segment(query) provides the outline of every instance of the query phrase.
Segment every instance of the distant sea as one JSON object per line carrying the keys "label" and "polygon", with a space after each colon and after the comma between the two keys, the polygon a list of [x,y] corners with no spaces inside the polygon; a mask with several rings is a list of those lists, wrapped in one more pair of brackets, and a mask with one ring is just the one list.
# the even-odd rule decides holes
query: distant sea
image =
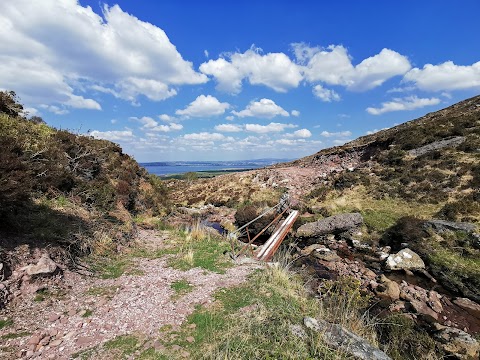
{"label": "distant sea", "polygon": [[181,174],[189,172],[210,171],[235,170],[256,169],[272,165],[277,163],[291,161],[291,159],[258,159],[254,160],[228,161],[187,161],[165,162],[158,162],[140,163],[149,173],[161,176],[176,174]]}

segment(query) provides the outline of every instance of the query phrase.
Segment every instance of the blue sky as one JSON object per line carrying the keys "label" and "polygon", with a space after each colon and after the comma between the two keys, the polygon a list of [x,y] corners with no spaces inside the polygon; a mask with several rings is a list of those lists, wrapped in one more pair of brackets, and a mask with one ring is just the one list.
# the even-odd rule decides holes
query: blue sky
{"label": "blue sky", "polygon": [[237,1],[105,1],[45,0],[34,2],[26,0],[1,0],[0,5],[0,89],[15,90],[30,114],[42,116],[49,125],[114,141],[139,161],[204,160],[233,160],[263,158],[295,158],[311,154],[323,148],[338,145],[362,135],[410,120],[480,93],[480,0],[436,1]]}

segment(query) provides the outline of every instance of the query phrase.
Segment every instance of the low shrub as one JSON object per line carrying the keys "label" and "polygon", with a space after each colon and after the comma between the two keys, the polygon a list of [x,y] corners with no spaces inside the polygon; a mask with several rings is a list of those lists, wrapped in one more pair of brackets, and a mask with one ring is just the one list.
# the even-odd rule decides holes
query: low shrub
{"label": "low shrub", "polygon": [[416,325],[414,321],[402,314],[393,314],[381,319],[376,326],[379,340],[387,354],[395,360],[414,359],[436,359],[440,356],[435,346],[435,342],[424,329]]}
{"label": "low shrub", "polygon": [[445,204],[436,215],[437,216],[444,219],[454,221],[477,221],[480,217],[480,190],[475,190],[467,195],[461,197],[452,202]]}
{"label": "low shrub", "polygon": [[385,232],[380,241],[381,244],[391,246],[394,251],[400,250],[402,248],[401,243],[408,243],[409,246],[416,247],[413,245],[420,243],[429,236],[429,235],[424,226],[425,221],[411,216],[406,216],[399,219],[394,226],[391,227]]}

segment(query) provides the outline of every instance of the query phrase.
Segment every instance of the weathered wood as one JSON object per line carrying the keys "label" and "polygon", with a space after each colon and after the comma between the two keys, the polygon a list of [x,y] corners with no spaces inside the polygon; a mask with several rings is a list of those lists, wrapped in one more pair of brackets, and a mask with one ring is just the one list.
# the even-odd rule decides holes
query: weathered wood
{"label": "weathered wood", "polygon": [[267,241],[257,255],[257,259],[261,260],[266,261],[270,260],[284,239],[295,222],[299,215],[298,211],[294,210],[289,215],[280,226],[272,235]]}

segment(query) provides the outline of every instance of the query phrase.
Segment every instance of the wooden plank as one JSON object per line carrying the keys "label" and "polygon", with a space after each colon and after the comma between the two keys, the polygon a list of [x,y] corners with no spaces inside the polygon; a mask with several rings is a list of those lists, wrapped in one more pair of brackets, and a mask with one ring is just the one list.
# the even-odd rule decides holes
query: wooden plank
{"label": "wooden plank", "polygon": [[274,254],[284,239],[295,222],[299,215],[298,211],[294,210],[289,215],[281,225],[267,241],[257,255],[257,259],[268,261]]}

